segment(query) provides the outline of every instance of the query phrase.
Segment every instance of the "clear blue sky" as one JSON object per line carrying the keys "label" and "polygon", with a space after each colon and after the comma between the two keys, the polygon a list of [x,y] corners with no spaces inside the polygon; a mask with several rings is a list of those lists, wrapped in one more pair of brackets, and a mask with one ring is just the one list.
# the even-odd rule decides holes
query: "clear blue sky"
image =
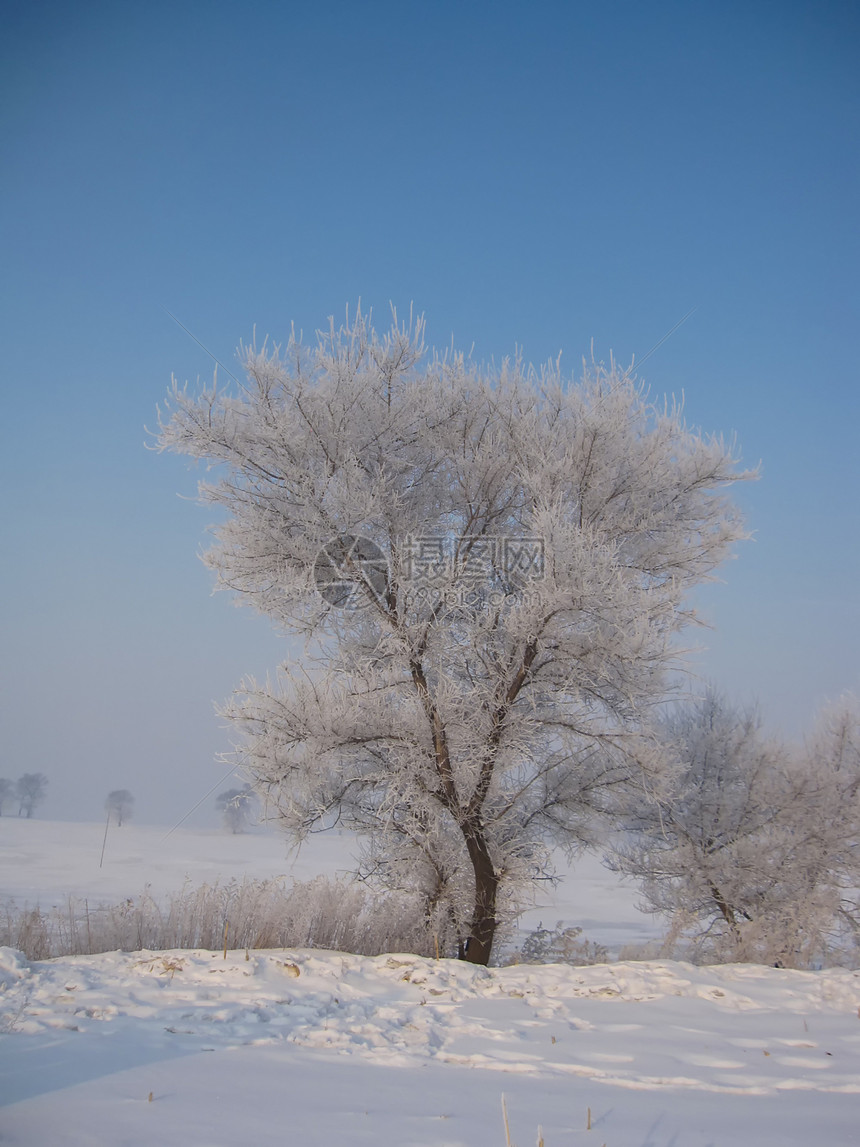
{"label": "clear blue sky", "polygon": [[[746,462],[763,462],[763,481],[738,492],[756,537],[697,600],[717,628],[693,635],[709,647],[696,664],[738,699],[758,698],[768,727],[795,736],[808,728],[820,700],[860,684],[858,395],[860,11],[855,3],[304,3],[34,3],[6,5],[0,60],[2,155],[3,398],[1,775],[45,771],[52,793],[41,815],[97,818],[109,788],[132,788],[140,820],[173,824],[220,778],[212,756],[228,743],[211,710],[248,673],[264,676],[287,652],[265,623],[216,594],[199,559],[208,513],[187,500],[197,481],[181,459],[146,452],[143,441],[171,377],[210,379],[213,362],[161,309],[167,307],[232,370],[236,345],[253,331],[283,339],[292,321],[309,333],[360,299],[386,322],[389,301],[425,312],[430,340],[498,358],[519,344],[532,362],[563,352],[571,370],[589,350],[627,362],[651,348],[692,306],[698,310],[642,367],[653,392],[684,393],[689,422],[737,436]],[[211,797],[191,824],[213,817]]]}

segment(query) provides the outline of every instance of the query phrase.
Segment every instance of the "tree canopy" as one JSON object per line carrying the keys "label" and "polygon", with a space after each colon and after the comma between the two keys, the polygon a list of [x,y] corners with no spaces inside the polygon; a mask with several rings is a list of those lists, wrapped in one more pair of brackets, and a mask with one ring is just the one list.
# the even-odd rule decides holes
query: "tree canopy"
{"label": "tree canopy", "polygon": [[361,314],[338,330],[333,323],[310,348],[293,336],[284,348],[243,348],[246,381],[232,391],[216,381],[196,395],[175,384],[160,426],[160,446],[218,467],[214,481],[200,483],[200,499],[227,512],[206,559],[220,584],[272,619],[283,632],[307,639],[304,661],[280,667],[275,683],[245,682],[225,711],[242,735],[245,765],[294,837],[340,822],[364,837],[363,874],[419,895],[429,925],[471,961],[488,962],[499,921],[517,908],[531,880],[547,873],[547,846],[587,841],[595,810],[609,812],[632,788],[645,800],[665,769],[646,728],[650,707],[666,693],[666,671],[677,659],[676,634],[693,619],[686,595],[724,560],[745,531],[725,487],[744,477],[729,444],[686,427],[679,407],[655,402],[631,373],[592,362],[575,382],[555,362],[535,371],[517,357],[483,368],[459,353],[427,353],[420,319],[378,334]]}

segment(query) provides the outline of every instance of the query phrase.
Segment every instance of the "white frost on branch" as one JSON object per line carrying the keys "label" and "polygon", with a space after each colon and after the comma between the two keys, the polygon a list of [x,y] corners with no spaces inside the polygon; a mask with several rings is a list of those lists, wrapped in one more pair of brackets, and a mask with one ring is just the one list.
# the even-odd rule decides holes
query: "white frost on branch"
{"label": "white frost on branch", "polygon": [[628,833],[616,850],[613,867],[641,878],[646,904],[670,918],[673,934],[692,943],[685,954],[708,960],[757,961],[788,967],[808,967],[841,960],[856,965],[860,950],[860,705],[848,695],[822,712],[812,738],[802,747],[785,745],[764,736],[755,713],[735,709],[711,689],[701,700],[679,707],[661,726],[667,759],[676,761],[674,779],[655,802],[644,804],[625,820]]}
{"label": "white frost on branch", "polygon": [[[421,319],[378,336],[360,313],[341,330],[332,325],[312,348],[292,337],[284,349],[245,349],[246,384],[234,395],[213,386],[196,397],[174,385],[168,416],[161,419],[160,445],[217,467],[216,479],[200,486],[200,499],[228,511],[207,561],[224,587],[318,651],[302,670],[284,667],[273,686],[246,682],[226,711],[245,737],[241,748],[253,775],[295,837],[338,821],[366,836],[365,873],[399,887],[419,887],[439,932],[459,938],[468,958],[487,962],[500,917],[516,908],[531,880],[546,873],[548,844],[576,845],[588,839],[595,812],[611,812],[632,787],[657,788],[665,769],[646,728],[649,709],[665,692],[665,672],[676,661],[676,635],[693,617],[685,602],[692,586],[711,576],[745,530],[724,489],[744,477],[729,446],[686,427],[678,409],[653,405],[642,385],[613,366],[589,365],[579,383],[563,377],[557,363],[536,371],[515,358],[486,370],[459,354],[427,355]],[[343,572],[361,607],[341,610],[319,593],[313,573],[320,550],[336,538],[367,538],[385,558],[373,572],[348,555]],[[443,557],[431,570],[434,543]]]}

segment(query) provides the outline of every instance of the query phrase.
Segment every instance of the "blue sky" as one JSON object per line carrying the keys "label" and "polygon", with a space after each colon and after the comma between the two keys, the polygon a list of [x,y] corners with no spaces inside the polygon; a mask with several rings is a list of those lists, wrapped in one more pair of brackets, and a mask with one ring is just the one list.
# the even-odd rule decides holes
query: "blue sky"
{"label": "blue sky", "polygon": [[[4,408],[0,776],[40,770],[51,778],[43,815],[98,819],[109,788],[132,788],[141,820],[173,824],[221,778],[213,755],[229,743],[212,712],[246,673],[265,675],[287,652],[263,620],[230,606],[198,559],[209,517],[189,500],[197,479],[182,460],[146,452],[144,442],[171,377],[209,380],[213,361],[164,312],[166,307],[234,371],[236,345],[256,331],[283,340],[292,322],[309,334],[358,300],[387,322],[389,302],[425,313],[430,343],[457,345],[496,360],[519,345],[535,363],[561,351],[571,371],[585,354],[641,357],[693,306],[696,310],[641,368],[654,393],[684,394],[689,422],[737,436],[746,463],[762,462],[762,481],[737,491],[756,537],[696,600],[716,628],[692,636],[707,647],[695,664],[739,700],[758,698],[768,728],[794,736],[809,728],[818,703],[860,683],[858,395],[860,12],[852,3],[262,3],[35,3],[7,5],[0,68]],[[215,817],[210,796],[190,823]]]}

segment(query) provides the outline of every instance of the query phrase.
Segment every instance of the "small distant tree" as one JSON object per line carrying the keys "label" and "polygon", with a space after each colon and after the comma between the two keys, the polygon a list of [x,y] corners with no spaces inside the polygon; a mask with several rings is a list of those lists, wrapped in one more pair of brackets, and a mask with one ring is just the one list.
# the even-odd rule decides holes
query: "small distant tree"
{"label": "small distant tree", "polygon": [[15,795],[19,803],[19,816],[24,815],[28,818],[32,818],[35,807],[44,800],[46,795],[47,777],[41,773],[26,773],[19,778],[15,787]]}
{"label": "small distant tree", "polygon": [[256,795],[251,785],[246,784],[240,789],[233,788],[222,792],[216,799],[217,807],[221,810],[225,826],[234,834],[244,831],[251,819],[256,805]]}
{"label": "small distant tree", "polygon": [[0,815],[2,815],[3,807],[7,801],[13,798],[15,793],[15,785],[9,778],[0,778]]}
{"label": "small distant tree", "polygon": [[123,822],[131,818],[133,811],[135,799],[128,789],[112,790],[105,799],[105,809],[109,817],[113,816],[118,826],[122,826]]}

